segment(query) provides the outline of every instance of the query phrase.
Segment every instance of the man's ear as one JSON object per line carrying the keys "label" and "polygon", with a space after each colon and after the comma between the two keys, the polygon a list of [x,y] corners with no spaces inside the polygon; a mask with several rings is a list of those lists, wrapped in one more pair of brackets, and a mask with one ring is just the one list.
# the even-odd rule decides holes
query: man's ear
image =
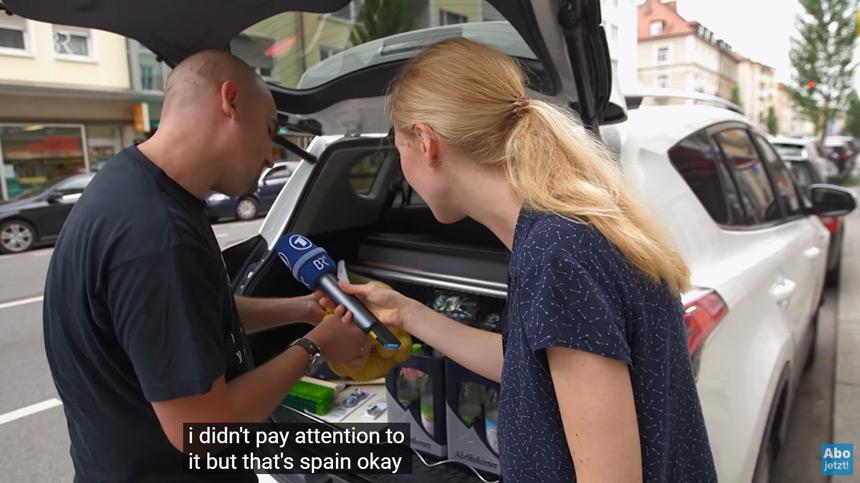
{"label": "man's ear", "polygon": [[425,124],[421,123],[415,124],[414,131],[415,137],[419,145],[420,150],[423,156],[432,168],[438,166],[439,160],[439,144],[431,128]]}
{"label": "man's ear", "polygon": [[221,109],[225,116],[234,119],[238,117],[238,109],[237,105],[239,93],[238,85],[233,80],[229,80],[222,83],[220,90]]}

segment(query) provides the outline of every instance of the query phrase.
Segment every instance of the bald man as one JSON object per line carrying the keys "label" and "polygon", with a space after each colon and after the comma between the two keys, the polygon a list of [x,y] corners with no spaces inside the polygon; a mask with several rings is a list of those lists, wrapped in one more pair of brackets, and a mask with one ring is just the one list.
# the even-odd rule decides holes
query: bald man
{"label": "bald man", "polygon": [[[68,217],[53,254],[46,283],[44,303],[44,336],[49,365],[67,417],[76,482],[137,482],[212,481],[213,477],[186,473],[182,445],[183,422],[263,422],[307,369],[311,350],[295,344],[259,368],[250,368],[245,333],[297,322],[317,324],[304,338],[317,345],[325,359],[350,363],[360,358],[367,338],[359,330],[333,317],[321,321],[322,313],[313,296],[289,299],[234,298],[216,239],[204,213],[204,196],[212,189],[235,197],[253,191],[262,169],[272,165],[270,142],[277,129],[276,108],[267,87],[245,63],[223,52],[207,51],[192,56],[177,66],[168,81],[160,127],[150,140],[121,152],[97,174]],[[253,474],[227,476],[227,481],[257,481]]]}

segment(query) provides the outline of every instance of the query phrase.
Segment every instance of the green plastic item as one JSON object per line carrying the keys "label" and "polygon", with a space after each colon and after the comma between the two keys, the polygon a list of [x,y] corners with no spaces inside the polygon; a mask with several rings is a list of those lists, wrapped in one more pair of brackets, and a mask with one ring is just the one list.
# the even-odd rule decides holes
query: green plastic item
{"label": "green plastic item", "polygon": [[333,388],[319,385],[299,380],[291,389],[283,401],[286,406],[301,411],[307,411],[319,415],[325,415],[330,410],[335,398],[335,392]]}
{"label": "green plastic item", "polygon": [[419,343],[413,343],[412,346],[412,353],[415,354],[419,354],[423,352],[423,344]]}

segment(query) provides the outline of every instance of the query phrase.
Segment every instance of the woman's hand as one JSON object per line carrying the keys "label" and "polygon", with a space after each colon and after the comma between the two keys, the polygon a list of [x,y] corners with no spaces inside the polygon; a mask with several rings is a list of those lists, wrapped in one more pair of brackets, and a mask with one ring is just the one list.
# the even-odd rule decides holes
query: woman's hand
{"label": "woman's hand", "polygon": [[[409,332],[409,321],[415,309],[417,302],[390,288],[371,284],[354,285],[339,280],[339,285],[343,291],[358,298],[374,315],[379,321],[388,326],[397,327]],[[352,322],[352,314],[341,305],[335,307],[333,301],[320,292],[313,294],[318,297],[319,302],[322,307],[335,310],[335,314],[346,322]]]}

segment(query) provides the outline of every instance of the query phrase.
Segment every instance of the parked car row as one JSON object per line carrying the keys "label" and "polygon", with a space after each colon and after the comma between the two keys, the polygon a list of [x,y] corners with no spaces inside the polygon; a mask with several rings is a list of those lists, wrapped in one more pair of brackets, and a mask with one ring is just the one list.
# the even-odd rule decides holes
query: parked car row
{"label": "parked car row", "polygon": [[[694,289],[683,294],[691,357],[695,364],[698,389],[720,481],[731,482],[769,481],[770,467],[783,440],[798,382],[811,357],[831,243],[826,219],[847,214],[857,206],[853,194],[841,188],[815,183],[824,176],[817,161],[807,160],[819,176],[804,184],[793,174],[761,130],[744,117],[725,108],[693,105],[643,107],[630,111],[613,80],[597,0],[542,2],[526,0],[491,0],[502,20],[420,28],[353,46],[344,44],[342,50],[313,66],[293,85],[272,85],[272,91],[280,116],[318,127],[320,132],[286,180],[257,236],[227,249],[223,256],[237,294],[259,297],[294,296],[305,292],[272,251],[284,232],[303,232],[356,273],[382,280],[406,291],[442,291],[505,299],[507,275],[507,250],[490,232],[470,219],[443,226],[405,182],[395,148],[386,137],[385,90],[402,66],[424,47],[445,38],[464,37],[489,44],[520,60],[531,81],[529,95],[577,109],[585,125],[597,132],[619,157],[630,185],[662,219],[690,267]],[[341,7],[344,2],[264,2],[260,5],[196,2],[152,10],[133,0],[97,3],[84,10],[57,0],[6,0],[18,14],[35,19],[109,30],[138,39],[172,64],[201,48],[220,48],[255,22],[277,22],[275,15],[289,9],[315,11]],[[284,350],[305,328],[291,326],[248,337],[257,366]],[[415,462],[413,479],[440,481],[475,477],[459,466],[431,468]],[[275,422],[311,422],[302,414],[281,407],[271,416]],[[133,24],[108,14],[116,8],[135,16]],[[354,167],[363,165],[361,189],[353,181]],[[339,474],[332,481],[359,481],[356,475]],[[240,216],[239,202],[222,213]]]}

